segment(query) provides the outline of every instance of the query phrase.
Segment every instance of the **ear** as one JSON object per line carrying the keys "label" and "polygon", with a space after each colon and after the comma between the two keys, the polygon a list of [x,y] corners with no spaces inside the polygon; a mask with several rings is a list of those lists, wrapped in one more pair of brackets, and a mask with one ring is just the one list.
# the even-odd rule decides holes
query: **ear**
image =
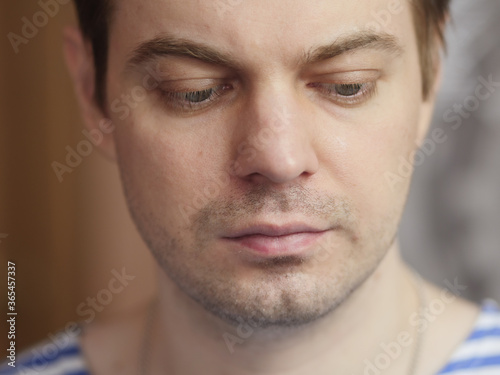
{"label": "ear", "polygon": [[112,160],[116,160],[116,156],[112,131],[115,128],[105,116],[103,111],[97,103],[95,99],[96,95],[95,78],[95,69],[94,65],[92,47],[89,41],[85,40],[79,28],[71,27],[64,28],[63,37],[63,46],[64,54],[67,66],[74,85],[74,89],[83,118],[85,126],[92,137],[92,141],[97,145],[99,150],[106,156]]}

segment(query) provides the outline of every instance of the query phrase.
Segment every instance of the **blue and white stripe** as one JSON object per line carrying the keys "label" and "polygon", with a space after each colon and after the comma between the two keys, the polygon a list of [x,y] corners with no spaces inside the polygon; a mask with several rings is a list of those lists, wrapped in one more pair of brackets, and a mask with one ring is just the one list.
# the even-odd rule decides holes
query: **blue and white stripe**
{"label": "blue and white stripe", "polygon": [[[488,300],[483,303],[481,312],[470,335],[453,354],[449,362],[437,375],[500,375],[500,307],[493,301]],[[34,353],[48,353],[46,345],[54,345],[46,342],[27,350],[19,357],[15,369],[4,364],[0,369],[0,375],[91,375],[80,346],[80,336],[74,336],[62,349],[58,349],[53,355],[40,356]]]}
{"label": "blue and white stripe", "polygon": [[449,363],[437,374],[440,375],[500,375],[500,309],[494,301],[488,300],[483,303],[481,314],[475,324],[474,329],[463,344],[457,349],[450,359]]}
{"label": "blue and white stripe", "polygon": [[16,360],[16,367],[12,367],[5,363],[0,368],[0,375],[90,375],[85,359],[81,350],[79,336],[75,336],[70,338],[63,348],[56,348],[53,343],[46,341],[26,350]]}

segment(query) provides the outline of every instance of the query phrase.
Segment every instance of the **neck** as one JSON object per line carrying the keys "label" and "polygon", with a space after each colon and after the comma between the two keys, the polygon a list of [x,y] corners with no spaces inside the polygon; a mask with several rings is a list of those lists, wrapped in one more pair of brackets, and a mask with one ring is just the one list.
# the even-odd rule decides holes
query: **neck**
{"label": "neck", "polygon": [[[243,323],[237,327],[227,324],[206,311],[182,292],[160,270],[159,275],[159,298],[151,342],[150,364],[151,374],[162,373],[189,374],[193,373],[245,375],[256,374],[280,374],[343,373],[347,374],[362,373],[383,351],[381,344],[394,342],[400,332],[415,333],[413,328],[409,326],[408,317],[418,309],[418,299],[411,273],[400,259],[398,246],[396,242],[373,274],[338,307],[328,315],[310,324],[297,328],[286,328],[259,330]],[[411,345],[395,359],[385,374],[405,374],[412,358],[413,350]]]}

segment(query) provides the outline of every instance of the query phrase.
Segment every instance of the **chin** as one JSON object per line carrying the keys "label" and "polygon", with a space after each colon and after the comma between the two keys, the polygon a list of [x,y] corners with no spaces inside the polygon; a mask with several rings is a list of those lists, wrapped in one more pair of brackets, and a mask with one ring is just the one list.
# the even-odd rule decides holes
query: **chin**
{"label": "chin", "polygon": [[273,328],[293,328],[313,323],[333,313],[376,269],[377,263],[359,270],[360,264],[352,260],[335,259],[335,265],[331,262],[305,264],[298,259],[288,258],[272,260],[251,269],[214,267],[209,264],[191,269],[186,268],[188,262],[181,262],[174,266],[170,264],[160,264],[164,272],[180,289],[203,309],[226,323],[235,326],[247,324],[257,330],[265,330]]}

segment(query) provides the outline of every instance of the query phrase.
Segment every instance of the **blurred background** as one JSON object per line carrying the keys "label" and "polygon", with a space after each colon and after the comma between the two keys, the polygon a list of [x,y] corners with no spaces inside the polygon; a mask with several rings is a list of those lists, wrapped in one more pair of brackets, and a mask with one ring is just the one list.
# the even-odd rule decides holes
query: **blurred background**
{"label": "blurred background", "polygon": [[[17,350],[21,349],[64,327],[69,321],[79,321],[90,316],[82,313],[92,297],[105,302],[96,313],[96,318],[104,318],[150,297],[154,287],[151,258],[130,220],[121,191],[117,168],[94,150],[59,180],[53,169],[53,162],[65,163],[68,147],[75,149],[85,136],[62,53],[62,29],[67,25],[76,23],[72,1],[62,5],[44,18],[40,4],[36,0],[0,1],[0,280],[6,280],[7,260],[16,263]],[[488,297],[500,300],[500,180],[500,88],[492,89],[488,97],[477,98],[476,89],[482,80],[500,82],[500,2],[496,0],[453,0],[453,23],[448,30],[448,55],[444,67],[443,84],[432,127],[443,129],[448,140],[437,146],[416,169],[414,181],[400,231],[403,255],[422,275],[440,285],[456,278],[468,287],[466,297],[478,301]],[[119,294],[104,293],[115,271],[136,277]],[[1,314],[6,317],[6,282],[0,282]],[[5,319],[1,319],[0,348],[3,352],[7,342]],[[38,23],[33,30],[26,26],[26,21]]]}
{"label": "blurred background", "polygon": [[[452,0],[452,21],[447,30],[448,51],[444,61],[442,84],[431,129],[443,129],[448,141],[436,145],[435,151],[425,159],[422,165],[416,167],[412,187],[400,230],[403,255],[422,275],[440,285],[446,280],[453,280],[457,277],[468,286],[466,296],[477,301],[490,297],[500,302],[500,59],[500,2],[496,0]],[[498,84],[495,88],[483,86],[490,79]]]}
{"label": "blurred background", "polygon": [[[82,133],[83,126],[62,52],[62,30],[66,25],[76,24],[73,4],[71,0],[59,8],[27,43],[19,44],[17,54],[8,37],[10,32],[23,36],[23,17],[42,26],[43,17],[37,20],[37,15],[42,9],[37,0],[0,1],[0,234],[8,234],[7,238],[0,239],[0,296],[2,317],[6,317],[6,282],[7,260],[14,261],[16,265],[17,348],[23,348],[64,327],[67,322],[90,318],[88,298],[100,300],[108,305],[97,303],[96,318],[102,318],[149,298],[153,291],[152,260],[129,217],[122,195],[117,168],[96,150],[84,157],[71,173],[64,173],[60,182],[52,167],[53,162],[66,164],[67,146],[75,150],[80,142],[87,139]],[[114,278],[113,269],[121,273],[124,267],[127,275],[136,276],[121,293],[109,295],[106,291],[110,280]],[[0,346],[2,353],[6,344],[6,319],[2,318],[0,324]]]}

